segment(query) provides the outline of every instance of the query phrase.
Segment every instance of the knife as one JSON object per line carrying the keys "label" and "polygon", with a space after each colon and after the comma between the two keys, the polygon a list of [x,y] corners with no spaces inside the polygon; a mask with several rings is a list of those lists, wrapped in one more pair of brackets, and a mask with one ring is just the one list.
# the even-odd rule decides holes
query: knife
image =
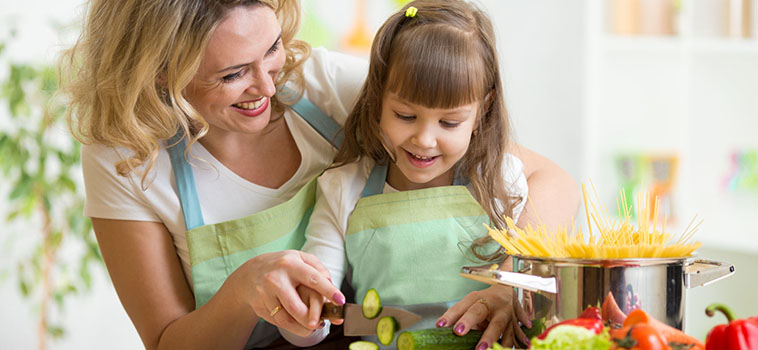
{"label": "knife", "polygon": [[383,306],[382,310],[378,316],[372,319],[368,319],[363,316],[361,305],[349,303],[339,306],[332,303],[325,303],[322,308],[321,319],[344,319],[343,327],[345,336],[361,336],[376,335],[376,325],[379,319],[386,316],[390,316],[394,317],[398,324],[398,331],[410,327],[421,319],[421,315],[396,307]]}

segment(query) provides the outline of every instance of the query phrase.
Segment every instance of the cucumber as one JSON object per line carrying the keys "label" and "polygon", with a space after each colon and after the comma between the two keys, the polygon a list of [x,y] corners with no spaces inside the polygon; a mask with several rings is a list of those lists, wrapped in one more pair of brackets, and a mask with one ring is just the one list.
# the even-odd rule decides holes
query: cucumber
{"label": "cucumber", "polygon": [[390,345],[394,340],[395,334],[398,328],[398,324],[394,317],[387,316],[380,318],[378,322],[377,321],[376,331],[379,342],[384,345]]}
{"label": "cucumber", "polygon": [[398,336],[397,343],[398,350],[426,350],[430,349],[445,350],[469,350],[474,349],[484,332],[477,330],[470,330],[466,335],[460,336],[453,333],[453,328],[437,328],[407,331],[403,332]]}
{"label": "cucumber", "polygon": [[349,344],[349,350],[378,350],[379,346],[376,344],[371,342],[365,341],[356,341]]}
{"label": "cucumber", "polygon": [[381,301],[378,294],[377,290],[373,289],[369,289],[364,297],[362,304],[362,312],[364,317],[368,319],[372,319],[378,316],[381,312],[382,308]]}

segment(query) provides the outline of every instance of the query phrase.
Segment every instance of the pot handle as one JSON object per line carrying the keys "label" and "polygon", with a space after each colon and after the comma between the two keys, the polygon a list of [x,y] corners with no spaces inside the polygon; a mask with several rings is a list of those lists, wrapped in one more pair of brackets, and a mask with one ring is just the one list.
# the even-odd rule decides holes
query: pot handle
{"label": "pot handle", "polygon": [[684,268],[685,275],[684,280],[686,288],[693,288],[699,286],[704,286],[725,278],[733,274],[735,270],[734,264],[702,259],[695,259],[697,260],[688,261]]}
{"label": "pot handle", "polygon": [[555,277],[542,277],[516,272],[511,272],[492,269],[488,266],[478,266],[462,267],[460,274],[463,277],[490,284],[501,284],[536,292],[540,291],[555,294],[557,290]]}

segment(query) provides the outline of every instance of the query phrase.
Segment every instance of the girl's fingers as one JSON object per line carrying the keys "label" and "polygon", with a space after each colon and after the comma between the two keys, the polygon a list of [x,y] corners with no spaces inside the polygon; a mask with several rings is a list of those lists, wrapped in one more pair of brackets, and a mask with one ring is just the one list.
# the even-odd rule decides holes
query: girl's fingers
{"label": "girl's fingers", "polygon": [[515,322],[511,317],[507,323],[505,327],[504,332],[502,336],[502,341],[501,343],[504,347],[509,348],[513,347],[515,344],[513,336],[514,336],[513,329],[513,324],[518,322]]}
{"label": "girl's fingers", "polygon": [[[472,328],[477,325],[486,320],[490,313],[489,307],[485,301],[473,303],[466,312],[462,315],[453,328],[454,332],[459,335],[465,335]],[[478,300],[484,300],[483,298]]]}
{"label": "girl's fingers", "polygon": [[311,291],[309,298],[309,309],[308,313],[309,325],[314,329],[318,328],[321,322],[320,317],[324,300],[324,298],[320,295],[314,291]]}
{"label": "girl's fingers", "polygon": [[472,303],[476,300],[470,293],[460,301],[448,309],[435,323],[437,327],[452,327],[470,307]]}
{"label": "girl's fingers", "polygon": [[476,350],[483,350],[488,348],[492,346],[500,337],[505,329],[506,325],[506,315],[498,313],[499,314],[494,315],[492,319],[484,331],[476,348]]}
{"label": "girl's fingers", "polygon": [[517,320],[529,328],[532,326],[530,317],[519,301],[517,296],[515,292],[513,294],[513,301],[512,301],[514,313]]}
{"label": "girl's fingers", "polygon": [[308,336],[312,331],[299,323],[293,318],[291,316],[278,300],[274,301],[267,301],[261,303],[262,307],[260,311],[256,310],[257,315],[266,321],[274,325],[285,329],[299,336]]}
{"label": "girl's fingers", "polygon": [[521,342],[519,343],[526,345],[527,349],[530,345],[530,340],[521,328],[518,322],[512,322],[513,326],[513,330],[516,338]]}

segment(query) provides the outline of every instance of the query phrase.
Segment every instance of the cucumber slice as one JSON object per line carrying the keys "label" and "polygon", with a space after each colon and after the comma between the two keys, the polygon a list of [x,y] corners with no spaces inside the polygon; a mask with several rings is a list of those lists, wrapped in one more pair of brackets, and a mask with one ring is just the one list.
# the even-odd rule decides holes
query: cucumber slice
{"label": "cucumber slice", "polygon": [[386,316],[379,319],[377,323],[376,331],[379,342],[384,345],[389,345],[393,342],[398,326],[397,322],[394,317]]}
{"label": "cucumber slice", "polygon": [[451,328],[435,328],[431,329],[425,329],[401,332],[397,339],[397,350],[469,350],[474,348],[484,332],[476,330],[470,330],[466,335],[460,336],[456,335]]}
{"label": "cucumber slice", "polygon": [[378,350],[379,346],[376,344],[371,342],[365,341],[356,341],[349,344],[349,350]]}
{"label": "cucumber slice", "polygon": [[368,290],[363,300],[362,305],[362,312],[364,317],[368,319],[372,319],[378,316],[381,312],[382,308],[381,302],[378,293],[374,288]]}

